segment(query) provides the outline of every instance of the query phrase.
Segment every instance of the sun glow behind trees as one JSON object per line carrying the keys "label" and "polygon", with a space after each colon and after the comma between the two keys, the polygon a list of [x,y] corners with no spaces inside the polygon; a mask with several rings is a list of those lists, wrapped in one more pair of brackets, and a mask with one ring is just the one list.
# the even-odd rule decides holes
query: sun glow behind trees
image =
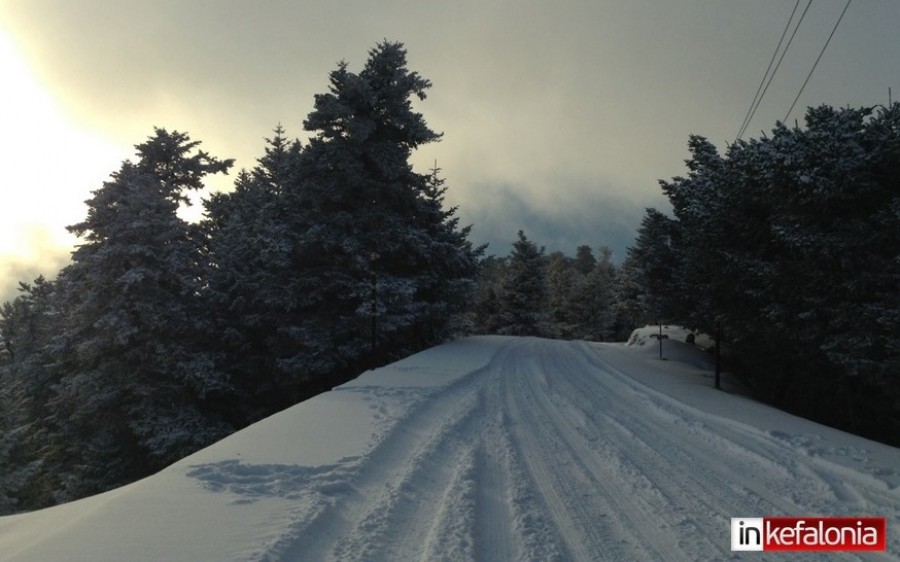
{"label": "sun glow behind trees", "polygon": [[38,274],[55,272],[69,257],[69,251],[75,242],[75,237],[67,233],[64,226],[78,221],[86,212],[83,203],[89,196],[91,190],[102,184],[119,162],[129,155],[130,147],[118,146],[85,129],[68,116],[49,92],[34,75],[8,35],[0,28],[0,66],[3,70],[3,98],[0,104],[0,151],[2,167],[0,186],[3,202],[0,206],[0,300],[11,298],[18,281],[32,278]]}
{"label": "sun glow behind trees", "polygon": [[32,509],[106,490],[158,469],[238,428],[353,377],[366,367],[428,347],[451,334],[449,320],[464,309],[483,249],[468,242],[468,228],[459,228],[454,208],[444,209],[445,186],[436,169],[428,176],[413,172],[408,160],[416,146],[439,139],[409,103],[410,96],[423,99],[430,82],[407,70],[403,44],[386,42],[373,49],[364,70],[356,75],[342,63],[331,75],[330,93],[315,96],[315,108],[303,126],[317,135],[305,145],[285,139],[279,126],[255,169],[238,174],[234,191],[209,198],[203,223],[193,225],[178,215],[190,192],[203,190],[206,177],[226,171],[233,161],[213,159],[185,134],[158,129],[87,201],[87,218],[67,228],[80,237],[72,262],[51,279],[22,283],[21,295],[0,310],[3,361],[0,367],[0,509]]}

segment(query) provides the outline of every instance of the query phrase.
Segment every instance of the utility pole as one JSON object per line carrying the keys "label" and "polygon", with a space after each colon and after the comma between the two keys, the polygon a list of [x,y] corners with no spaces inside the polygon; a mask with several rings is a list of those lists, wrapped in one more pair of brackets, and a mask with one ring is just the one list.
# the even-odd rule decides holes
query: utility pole
{"label": "utility pole", "polygon": [[716,327],[715,352],[715,389],[721,389],[721,348],[722,330],[721,323],[718,323]]}
{"label": "utility pole", "polygon": [[379,253],[373,252],[370,255],[371,277],[371,352],[373,360],[374,361],[377,344],[377,275],[375,266],[375,262],[380,258]]}
{"label": "utility pole", "polygon": [[659,322],[659,335],[658,339],[659,345],[659,357],[662,361],[663,357],[663,346],[662,342],[663,338],[663,329],[662,324],[660,319]]}

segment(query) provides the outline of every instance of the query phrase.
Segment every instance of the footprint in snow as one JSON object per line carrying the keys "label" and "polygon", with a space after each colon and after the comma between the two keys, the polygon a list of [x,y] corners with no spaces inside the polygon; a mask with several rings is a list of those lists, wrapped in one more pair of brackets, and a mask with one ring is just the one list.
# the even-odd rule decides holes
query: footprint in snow
{"label": "footprint in snow", "polygon": [[315,492],[329,496],[340,495],[346,486],[339,474],[340,465],[309,466],[278,464],[256,464],[244,463],[236,459],[232,459],[213,463],[193,466],[186,475],[196,479],[207,489],[214,492],[225,492],[241,496],[237,503],[252,503],[261,498],[268,497],[276,497],[295,499],[304,493]]}

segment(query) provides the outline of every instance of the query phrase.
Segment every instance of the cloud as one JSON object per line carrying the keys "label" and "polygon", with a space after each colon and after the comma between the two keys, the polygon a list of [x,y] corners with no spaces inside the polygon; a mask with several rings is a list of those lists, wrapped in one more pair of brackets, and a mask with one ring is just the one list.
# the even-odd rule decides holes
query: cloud
{"label": "cloud", "polygon": [[[656,180],[682,174],[688,135],[698,133],[721,145],[732,140],[791,8],[751,2],[716,3],[596,0],[493,2],[466,0],[439,3],[402,1],[206,0],[105,1],[35,0],[0,3],[0,17],[45,85],[55,94],[73,121],[126,147],[141,142],[157,126],[186,131],[214,156],[237,159],[237,167],[252,167],[273,127],[281,122],[291,137],[307,138],[300,124],[312,108],[314,95],[328,90],[328,73],[344,58],[355,72],[363,66],[369,49],[383,39],[404,41],[409,51],[409,67],[434,82],[428,99],[416,105],[434,129],[445,133],[444,141],[422,148],[415,157],[416,168],[424,172],[437,160],[449,184],[448,202],[460,205],[462,220],[474,223],[473,236],[492,241],[496,252],[522,227],[549,248],[573,251],[576,244],[609,244],[620,258],[646,207],[664,205]],[[900,75],[900,58],[882,56],[893,48],[896,3],[868,3],[851,9],[799,104],[883,104],[891,78]],[[843,3],[833,1],[812,9],[751,130],[768,129],[783,115]],[[40,148],[42,160],[57,161],[76,143],[56,140],[53,134]],[[82,191],[71,200],[84,201],[100,181],[78,184],[69,179],[66,189]],[[229,189],[234,176],[210,181],[218,189]]]}
{"label": "cloud", "polygon": [[71,255],[71,248],[61,244],[58,238],[50,231],[41,225],[32,223],[25,227],[24,232],[27,245],[23,251],[11,252],[0,252],[0,262],[3,266],[0,270],[0,303],[12,300],[19,294],[18,287],[20,282],[30,282],[40,275],[52,280],[62,268],[69,263]]}
{"label": "cloud", "polygon": [[503,256],[508,254],[519,229],[523,230],[528,238],[549,252],[559,251],[572,256],[579,245],[587,245],[593,248],[608,246],[613,252],[613,259],[618,263],[624,258],[627,247],[631,246],[644,211],[628,200],[608,191],[583,189],[571,186],[559,190],[578,200],[553,203],[539,200],[513,185],[481,185],[478,190],[482,195],[479,203],[472,202],[460,208],[461,223],[473,224],[472,239],[477,243],[489,243],[488,254]]}

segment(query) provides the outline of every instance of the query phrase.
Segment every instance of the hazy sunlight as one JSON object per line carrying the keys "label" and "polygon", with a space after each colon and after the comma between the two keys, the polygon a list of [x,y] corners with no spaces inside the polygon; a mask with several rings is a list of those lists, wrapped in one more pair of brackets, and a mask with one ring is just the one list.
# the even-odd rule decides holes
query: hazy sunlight
{"label": "hazy sunlight", "polygon": [[4,124],[0,134],[0,152],[3,162],[2,185],[3,203],[0,207],[0,292],[5,294],[20,280],[29,280],[18,276],[42,272],[52,274],[67,256],[74,239],[65,230],[65,226],[81,220],[85,212],[84,202],[131,152],[131,148],[116,146],[75,125],[33,73],[14,43],[4,30],[0,29],[0,66],[3,70],[3,102],[0,106],[0,121]]}

